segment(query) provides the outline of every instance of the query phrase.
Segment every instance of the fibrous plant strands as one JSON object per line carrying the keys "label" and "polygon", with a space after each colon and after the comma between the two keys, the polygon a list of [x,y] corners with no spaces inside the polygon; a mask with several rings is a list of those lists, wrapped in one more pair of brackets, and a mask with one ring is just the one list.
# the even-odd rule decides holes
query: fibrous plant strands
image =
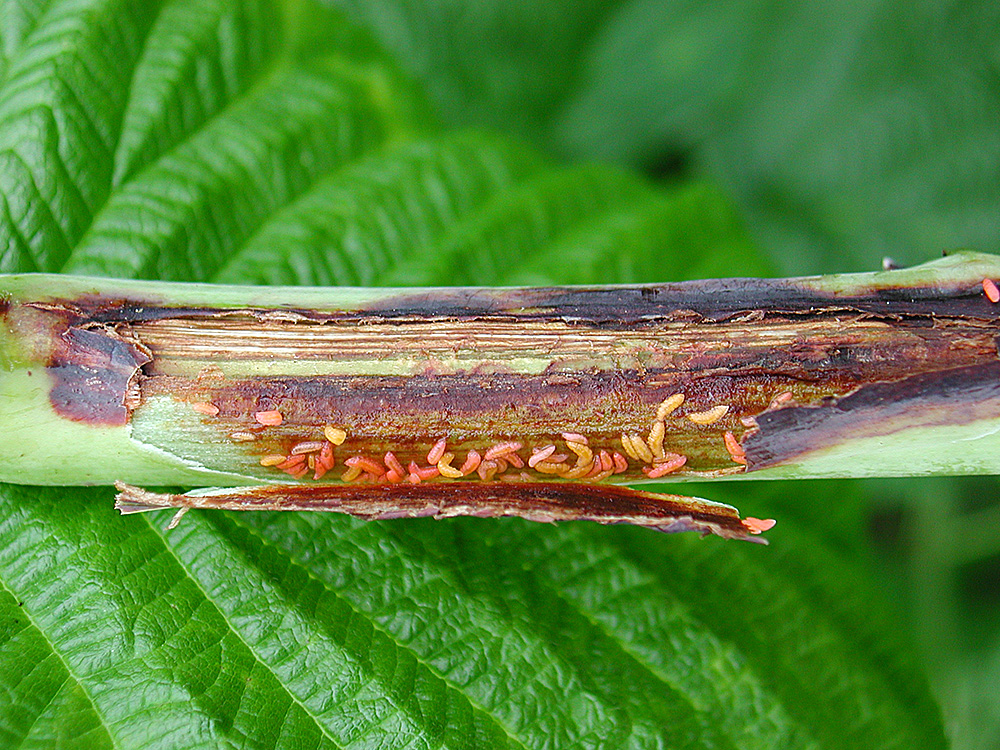
{"label": "fibrous plant strands", "polygon": [[122,281],[38,275],[0,277],[0,348],[7,366],[0,374],[0,402],[19,406],[0,415],[0,441],[7,441],[0,479],[24,483],[112,483],[215,485],[295,484],[364,487],[376,484],[390,499],[404,484],[471,487],[480,483],[627,483],[697,477],[822,476],[1000,472],[1000,309],[984,293],[983,279],[1000,277],[1000,258],[964,254],[910,270],[788,280],[735,279],[646,286],[500,289],[280,289]]}
{"label": "fibrous plant strands", "polygon": [[646,492],[623,487],[564,483],[550,483],[401,484],[390,494],[382,487],[371,485],[352,487],[313,484],[278,487],[255,487],[200,491],[183,494],[160,494],[118,482],[116,507],[124,514],[167,508],[195,509],[314,511],[331,511],[373,520],[431,516],[439,519],[456,516],[498,517],[515,516],[542,522],[589,520],[604,524],[627,523],[665,532],[695,531],[700,533],[767,543],[764,539],[753,537],[774,525],[773,521],[750,518],[743,522],[734,507],[697,498]]}

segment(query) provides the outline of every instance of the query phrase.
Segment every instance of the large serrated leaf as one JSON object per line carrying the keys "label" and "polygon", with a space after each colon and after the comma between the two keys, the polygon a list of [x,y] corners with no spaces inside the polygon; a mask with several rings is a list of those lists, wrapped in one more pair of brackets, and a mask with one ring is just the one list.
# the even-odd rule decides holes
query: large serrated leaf
{"label": "large serrated leaf", "polygon": [[[925,686],[884,626],[869,623],[865,575],[806,532],[776,533],[773,550],[577,524],[558,527],[507,520],[361,522],[319,514],[191,514],[171,532],[159,512],[122,518],[113,513],[109,489],[46,489],[0,486],[0,745],[5,747],[250,748],[660,748],[941,748],[943,732]],[[180,0],[143,6],[78,0],[48,3],[6,2],[0,110],[2,268],[264,283],[597,282],[676,279],[741,266],[749,273],[766,270],[723,195],[703,183],[660,192],[635,175],[601,166],[560,167],[499,135],[435,132],[418,92],[354,29],[330,11],[311,4]],[[103,48],[111,40],[121,49],[113,64]]]}

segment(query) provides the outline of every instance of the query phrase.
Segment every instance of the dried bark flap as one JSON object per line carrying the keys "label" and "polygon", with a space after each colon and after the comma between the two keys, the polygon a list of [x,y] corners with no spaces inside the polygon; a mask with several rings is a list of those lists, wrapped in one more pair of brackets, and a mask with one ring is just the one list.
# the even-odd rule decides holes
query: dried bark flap
{"label": "dried bark flap", "polygon": [[633,524],[665,532],[695,531],[727,538],[766,542],[751,536],[760,532],[750,519],[745,524],[733,507],[696,498],[658,494],[617,486],[575,483],[516,483],[494,482],[453,484],[341,485],[291,485],[236,488],[211,494],[187,494],[179,495],[155,493],[119,482],[116,507],[124,514],[166,507],[238,510],[318,510],[344,513],[371,520],[429,516],[439,518],[458,516],[492,517],[513,516],[541,522],[588,520],[604,524]]}

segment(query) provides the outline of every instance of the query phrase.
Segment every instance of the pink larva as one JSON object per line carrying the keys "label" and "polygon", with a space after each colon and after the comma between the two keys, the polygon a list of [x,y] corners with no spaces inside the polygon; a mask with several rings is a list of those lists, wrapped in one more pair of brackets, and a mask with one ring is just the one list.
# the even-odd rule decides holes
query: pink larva
{"label": "pink larva", "polygon": [[443,455],[446,449],[446,438],[442,436],[434,445],[427,454],[426,459],[429,464],[436,465]]}
{"label": "pink larva", "polygon": [[556,447],[553,443],[549,445],[535,450],[527,462],[529,467],[534,468],[538,463],[547,459],[554,454]]}

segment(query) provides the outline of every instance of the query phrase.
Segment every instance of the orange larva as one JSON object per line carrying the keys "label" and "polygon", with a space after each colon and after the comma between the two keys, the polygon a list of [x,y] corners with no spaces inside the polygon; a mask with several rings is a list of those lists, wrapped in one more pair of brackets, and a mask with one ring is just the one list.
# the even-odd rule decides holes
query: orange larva
{"label": "orange larva", "polygon": [[742,524],[753,534],[759,534],[768,531],[776,525],[776,521],[773,519],[760,519],[753,517],[747,517],[741,520]]}
{"label": "orange larva", "polygon": [[254,415],[255,420],[260,424],[267,426],[278,426],[282,424],[283,420],[283,415],[277,410],[258,411]]}
{"label": "orange larva", "polygon": [[527,462],[529,467],[534,468],[538,463],[547,459],[555,452],[556,448],[555,444],[551,444],[541,448],[536,448]]}
{"label": "orange larva", "polygon": [[524,467],[525,464],[523,459],[516,453],[512,452],[504,455],[503,459],[509,463],[512,466],[519,469]]}
{"label": "orange larva", "polygon": [[460,468],[463,475],[467,475],[472,472],[477,470],[482,460],[480,455],[476,450],[471,450],[467,455],[466,459]]}
{"label": "orange larva", "polygon": [[625,472],[628,468],[628,463],[626,458],[620,453],[616,451],[612,454],[612,458],[616,474]]}
{"label": "orange larva", "polygon": [[736,439],[732,432],[727,431],[724,435],[724,443],[733,461],[745,465],[747,464],[744,450],[740,444]]}
{"label": "orange larva", "polygon": [[356,467],[363,471],[374,475],[379,476],[385,473],[385,469],[376,461],[366,456],[359,455],[346,459],[345,464],[351,467]]}
{"label": "orange larva", "polygon": [[430,466],[420,467],[413,461],[411,461],[408,467],[409,474],[418,476],[422,480],[426,480],[434,478],[439,475],[439,471],[436,465]]}
{"label": "orange larva", "polygon": [[992,280],[988,278],[984,278],[982,282],[984,293],[991,303],[996,303],[1000,302],[1000,290]]}
{"label": "orange larva", "polygon": [[686,463],[687,457],[682,455],[672,454],[674,457],[662,463],[658,463],[654,468],[644,467],[643,471],[649,478],[653,479],[661,477],[678,470]]}
{"label": "orange larva", "polygon": [[434,445],[427,454],[426,459],[429,464],[436,465],[443,455],[446,449],[446,437],[441,437]]}
{"label": "orange larva", "polygon": [[405,476],[407,473],[402,464],[398,459],[393,452],[389,451],[384,455],[384,462],[387,467],[401,477]]}
{"label": "orange larva", "polygon": [[220,413],[220,409],[214,404],[206,402],[199,402],[192,404],[192,408],[197,412],[207,416],[216,416]]}
{"label": "orange larva", "polygon": [[276,469],[285,470],[306,465],[306,455],[294,455],[290,456],[284,461],[276,465]]}
{"label": "orange larva", "polygon": [[689,420],[700,425],[707,425],[715,423],[724,416],[729,410],[729,405],[717,405],[705,411],[692,413],[687,415]]}
{"label": "orange larva", "polygon": [[484,460],[492,460],[498,458],[504,457],[522,448],[522,443],[515,441],[508,441],[496,444],[487,449],[484,455]]}

